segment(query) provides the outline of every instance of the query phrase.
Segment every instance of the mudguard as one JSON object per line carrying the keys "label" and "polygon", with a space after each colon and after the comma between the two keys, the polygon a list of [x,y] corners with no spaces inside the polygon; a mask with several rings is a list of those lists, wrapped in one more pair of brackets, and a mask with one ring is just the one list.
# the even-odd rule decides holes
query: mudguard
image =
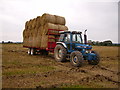
{"label": "mudguard", "polygon": [[63,45],[64,48],[67,48],[66,44],[63,42],[57,42],[55,43]]}

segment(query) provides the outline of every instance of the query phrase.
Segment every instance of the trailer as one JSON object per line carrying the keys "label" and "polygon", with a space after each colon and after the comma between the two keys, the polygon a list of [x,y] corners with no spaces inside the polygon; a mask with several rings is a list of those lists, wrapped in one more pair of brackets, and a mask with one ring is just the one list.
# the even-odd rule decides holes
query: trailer
{"label": "trailer", "polygon": [[60,35],[60,33],[51,33],[52,30],[52,32],[56,31],[61,32],[59,31],[64,31],[64,30],[50,29],[48,29],[48,34],[47,32],[48,37],[47,46],[46,48],[36,47],[31,47],[22,45],[24,46],[22,47],[28,48],[28,54],[31,55],[35,55],[39,53],[41,54],[48,55],[49,52],[54,53],[54,49],[57,44],[55,43],[57,42],[50,42],[50,39],[53,39],[57,41],[60,39],[58,38],[54,38],[50,37],[50,35],[57,36],[59,37]]}

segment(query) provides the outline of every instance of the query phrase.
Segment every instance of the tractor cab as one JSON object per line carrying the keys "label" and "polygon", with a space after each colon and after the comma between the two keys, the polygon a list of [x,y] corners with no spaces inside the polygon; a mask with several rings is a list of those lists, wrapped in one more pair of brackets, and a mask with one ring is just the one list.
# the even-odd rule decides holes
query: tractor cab
{"label": "tractor cab", "polygon": [[86,50],[92,49],[92,46],[91,45],[87,45],[87,40],[85,35],[87,34],[84,35],[84,40],[83,42],[82,36],[82,32],[72,31],[67,31],[65,32],[61,32],[60,35],[59,42],[57,42],[57,44],[60,43],[67,49],[68,53],[70,53],[77,50],[80,51],[84,52]]}

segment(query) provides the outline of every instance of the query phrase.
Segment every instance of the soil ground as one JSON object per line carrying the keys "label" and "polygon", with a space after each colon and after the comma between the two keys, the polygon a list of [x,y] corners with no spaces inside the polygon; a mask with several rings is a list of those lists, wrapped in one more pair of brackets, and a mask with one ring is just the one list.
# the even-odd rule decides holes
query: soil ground
{"label": "soil ground", "polygon": [[42,55],[37,55],[31,56],[27,54],[27,49],[22,47],[22,44],[2,44],[2,87],[5,88],[118,88],[118,84],[120,84],[119,80],[118,79],[118,75],[120,75],[120,73],[118,70],[118,57],[119,59],[118,52],[118,47],[98,46],[93,46],[93,50],[96,50],[100,55],[100,63],[97,65],[89,65],[87,61],[84,61],[82,67],[74,67],[71,65],[69,60],[63,63],[61,62],[56,62],[53,56],[53,54],[49,54],[48,56]]}

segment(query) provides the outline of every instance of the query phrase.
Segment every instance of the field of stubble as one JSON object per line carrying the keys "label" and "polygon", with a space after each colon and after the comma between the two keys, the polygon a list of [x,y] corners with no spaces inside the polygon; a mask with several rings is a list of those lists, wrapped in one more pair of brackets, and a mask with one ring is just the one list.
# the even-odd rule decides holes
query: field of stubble
{"label": "field of stubble", "polygon": [[89,65],[87,61],[84,61],[82,67],[78,67],[78,68],[71,66],[70,62],[68,61],[63,63],[55,61],[53,56],[54,55],[50,54],[47,56],[39,55],[31,56],[27,54],[27,49],[22,47],[22,44],[2,44],[2,87],[5,88],[118,88],[118,84],[120,84],[120,83],[118,79],[118,75],[120,75],[120,73],[118,70],[118,57],[119,59],[118,52],[118,47],[99,46],[95,46],[92,48],[98,52],[99,52],[101,61],[100,62],[98,65]]}

